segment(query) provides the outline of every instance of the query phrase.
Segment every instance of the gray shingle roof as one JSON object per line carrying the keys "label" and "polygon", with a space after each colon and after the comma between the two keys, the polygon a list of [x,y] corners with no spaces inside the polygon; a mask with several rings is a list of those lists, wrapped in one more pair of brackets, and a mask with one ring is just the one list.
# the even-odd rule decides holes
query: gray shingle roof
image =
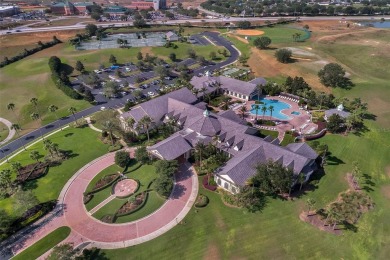
{"label": "gray shingle roof", "polygon": [[176,134],[150,147],[148,147],[148,150],[157,150],[158,152],[164,159],[169,160],[173,160],[177,158],[183,154],[191,150],[192,146],[181,136],[177,134]]}
{"label": "gray shingle roof", "polygon": [[334,114],[338,114],[339,116],[343,118],[347,118],[350,114],[349,112],[345,111],[341,111],[335,108],[334,109],[326,110],[325,113],[326,117],[328,117],[328,118]]}
{"label": "gray shingle roof", "polygon": [[318,156],[318,155],[308,144],[304,143],[291,143],[286,146],[286,149],[288,149],[293,152],[297,153],[308,158],[312,159],[316,159]]}
{"label": "gray shingle roof", "polygon": [[265,86],[267,82],[264,78],[258,77],[250,81],[249,82],[249,83],[253,83],[253,84]]}

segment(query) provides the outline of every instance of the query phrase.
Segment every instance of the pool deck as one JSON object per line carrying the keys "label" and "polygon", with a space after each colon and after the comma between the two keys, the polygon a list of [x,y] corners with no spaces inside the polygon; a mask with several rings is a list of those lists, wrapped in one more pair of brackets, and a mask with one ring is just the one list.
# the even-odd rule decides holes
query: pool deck
{"label": "pool deck", "polygon": [[[265,129],[277,131],[279,132],[279,140],[282,141],[285,132],[294,129],[303,133],[309,133],[314,131],[317,129],[317,125],[311,122],[311,116],[309,112],[299,107],[298,103],[278,97],[274,96],[270,96],[266,99],[271,99],[280,101],[289,104],[291,107],[287,109],[284,109],[280,112],[282,113],[291,118],[291,119],[287,120],[283,120],[273,117],[271,119],[276,122],[280,122],[275,126],[270,126],[260,127]],[[253,123],[256,117],[257,116],[253,114],[249,112],[246,115],[246,121]],[[250,111],[253,104],[255,104],[255,100],[250,100],[244,104],[247,108],[247,110]],[[290,114],[295,111],[300,112],[300,115]],[[262,114],[259,112],[258,119],[262,119]],[[264,119],[269,120],[271,117],[266,115]],[[236,109],[237,113],[240,109]]]}

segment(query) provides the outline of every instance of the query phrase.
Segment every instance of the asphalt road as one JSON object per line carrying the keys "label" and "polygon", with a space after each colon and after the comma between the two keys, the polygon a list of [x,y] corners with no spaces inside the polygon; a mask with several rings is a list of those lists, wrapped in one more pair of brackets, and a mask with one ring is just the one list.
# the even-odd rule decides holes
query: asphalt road
{"label": "asphalt road", "polygon": [[[44,126],[29,133],[5,145],[0,148],[0,159],[4,158],[25,145],[40,138],[42,134],[45,135],[70,123],[74,121],[73,116],[68,116]],[[236,61],[239,57],[239,53],[233,46],[231,42],[220,36],[215,32],[205,32],[202,34],[218,45],[223,46],[230,52],[230,56],[224,61],[213,65],[199,68],[194,71],[194,75],[208,71],[219,69]],[[99,96],[100,101],[101,103],[92,107],[86,109],[75,114],[76,119],[80,119],[88,116],[100,110],[101,107],[103,106],[107,108],[118,108],[125,105],[127,98],[132,98],[131,93],[121,98],[108,100]],[[144,91],[151,91],[151,89],[147,89]]]}
{"label": "asphalt road", "polygon": [[[169,25],[183,24],[189,22],[193,24],[206,22],[210,23],[221,22],[234,22],[246,20],[247,21],[263,21],[267,20],[272,21],[276,21],[282,17],[232,17],[228,18],[222,17],[220,18],[198,19],[169,20],[167,21],[154,21],[150,24],[171,24]],[[26,26],[22,26],[14,28],[11,30],[0,30],[0,35],[5,34],[9,31],[13,33],[22,33],[41,32],[45,32],[65,30],[85,29],[85,24],[81,22],[75,25],[65,26],[44,27],[38,28],[30,28]],[[354,21],[365,20],[378,20],[382,18],[389,19],[390,16],[386,15],[381,16],[303,16],[299,17],[300,21],[325,21],[340,20],[342,19]],[[105,28],[114,25],[117,27],[127,26],[131,26],[134,24],[131,22],[121,22],[117,23],[112,22],[108,23],[97,23],[98,26]],[[285,16],[284,19],[293,19],[298,18],[293,16]],[[20,32],[16,32],[16,30],[20,30]]]}

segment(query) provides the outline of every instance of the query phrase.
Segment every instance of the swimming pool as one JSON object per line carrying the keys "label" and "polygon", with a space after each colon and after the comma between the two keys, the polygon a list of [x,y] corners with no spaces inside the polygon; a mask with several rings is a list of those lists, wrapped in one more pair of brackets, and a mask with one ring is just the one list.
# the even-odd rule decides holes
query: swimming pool
{"label": "swimming pool", "polygon": [[[263,116],[263,113],[261,109],[265,106],[267,110],[264,115],[269,117],[270,115],[271,117],[271,112],[267,109],[272,105],[274,109],[272,113],[272,117],[281,120],[287,120],[291,119],[290,117],[286,115],[281,112],[282,110],[291,108],[292,107],[288,104],[284,102],[276,100],[264,98],[260,98],[262,99],[258,100],[264,104],[258,104],[259,108],[257,114],[258,112],[258,116]],[[250,113],[255,115],[256,114],[256,110],[255,108],[256,104],[253,104],[251,107]]]}
{"label": "swimming pool", "polygon": [[291,112],[291,114],[296,115],[300,115],[300,112],[296,111],[292,111],[294,112]]}

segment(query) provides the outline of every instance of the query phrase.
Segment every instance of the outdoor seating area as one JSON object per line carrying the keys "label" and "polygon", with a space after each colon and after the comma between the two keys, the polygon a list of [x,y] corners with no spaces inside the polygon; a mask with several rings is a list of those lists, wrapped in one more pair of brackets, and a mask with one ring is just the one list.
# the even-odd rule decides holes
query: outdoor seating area
{"label": "outdoor seating area", "polygon": [[282,95],[279,95],[279,98],[291,101],[297,103],[299,102],[299,97],[295,96],[296,97],[291,97],[284,95],[280,94]]}

